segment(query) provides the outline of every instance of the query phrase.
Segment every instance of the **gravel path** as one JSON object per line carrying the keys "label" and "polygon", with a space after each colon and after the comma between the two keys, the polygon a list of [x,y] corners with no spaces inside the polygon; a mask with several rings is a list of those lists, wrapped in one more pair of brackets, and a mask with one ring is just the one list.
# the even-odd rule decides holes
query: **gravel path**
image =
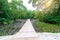
{"label": "gravel path", "polygon": [[[60,40],[60,33],[36,33],[39,35],[39,39],[42,40]],[[0,40],[8,40],[9,37],[12,37],[10,36],[2,36],[1,35]]]}

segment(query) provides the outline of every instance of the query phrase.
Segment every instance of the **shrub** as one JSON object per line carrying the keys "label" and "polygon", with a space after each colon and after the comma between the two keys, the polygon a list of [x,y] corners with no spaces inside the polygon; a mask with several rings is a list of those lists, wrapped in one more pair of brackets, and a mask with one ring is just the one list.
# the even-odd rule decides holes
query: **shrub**
{"label": "shrub", "polygon": [[30,10],[27,12],[27,18],[34,18],[34,16],[35,12]]}
{"label": "shrub", "polygon": [[58,24],[60,24],[60,16],[57,15],[55,16],[51,14],[47,14],[43,17],[43,21],[47,23]]}
{"label": "shrub", "polygon": [[36,18],[40,19],[39,20],[39,21],[48,23],[55,24],[60,24],[60,14],[58,14],[57,9],[53,9],[52,11],[47,12],[43,12],[37,11],[36,14]]}
{"label": "shrub", "polygon": [[43,13],[40,11],[36,10],[35,13],[35,18],[40,19],[43,17]]}
{"label": "shrub", "polygon": [[0,22],[2,22],[2,24],[8,24],[7,21],[8,20],[4,18],[0,18]]}
{"label": "shrub", "polygon": [[60,32],[60,25],[55,24],[51,24],[42,22],[36,21],[35,23],[35,27],[36,31],[41,32],[50,32],[55,33]]}
{"label": "shrub", "polygon": [[[13,23],[14,21],[15,20],[19,18],[27,18],[27,10],[25,6],[23,4],[21,0],[18,1],[18,4],[16,0],[12,0],[12,2],[10,3],[8,3],[8,0],[0,0],[0,22],[4,24]],[[17,8],[17,6],[18,6],[18,7]],[[2,13],[1,14],[1,12],[2,12]]]}

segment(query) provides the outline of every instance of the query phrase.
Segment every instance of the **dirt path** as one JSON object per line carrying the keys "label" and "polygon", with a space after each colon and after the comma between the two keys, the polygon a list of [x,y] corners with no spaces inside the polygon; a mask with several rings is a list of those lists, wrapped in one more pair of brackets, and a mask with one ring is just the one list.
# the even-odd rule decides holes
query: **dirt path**
{"label": "dirt path", "polygon": [[[2,26],[5,30],[9,32],[4,32],[7,33],[7,35],[12,35],[20,30],[21,27],[23,26],[27,19],[18,19],[18,20],[13,23],[14,24],[2,25]],[[33,23],[34,24],[35,20],[36,19],[31,19],[32,25]],[[10,25],[10,29],[7,29],[3,27],[9,27]],[[11,28],[12,28],[12,29],[11,30]],[[13,30],[13,28],[14,28],[14,29]],[[1,30],[4,31],[2,33],[5,31]],[[33,26],[34,26],[34,25],[33,25]],[[0,27],[1,27],[1,26],[0,26]],[[5,34],[4,34],[4,35],[5,35]]]}

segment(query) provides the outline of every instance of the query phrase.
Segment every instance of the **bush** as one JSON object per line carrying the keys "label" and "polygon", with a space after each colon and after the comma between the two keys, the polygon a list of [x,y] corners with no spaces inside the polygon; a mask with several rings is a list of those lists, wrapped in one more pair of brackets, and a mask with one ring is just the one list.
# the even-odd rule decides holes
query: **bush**
{"label": "bush", "polygon": [[4,18],[0,18],[0,22],[2,22],[2,24],[8,24],[7,21],[8,20]]}
{"label": "bush", "polygon": [[[0,22],[4,24],[13,23],[14,21],[15,20],[19,18],[32,18],[33,16],[33,14],[27,11],[26,7],[24,6],[21,0],[18,1],[18,4],[16,0],[12,0],[12,2],[10,3],[8,3],[8,0],[0,0]],[[2,4],[2,5],[1,6],[1,4]],[[27,12],[28,12],[28,13],[27,14]],[[31,14],[28,14],[29,13]]]}
{"label": "bush", "polygon": [[27,18],[34,18],[34,16],[35,12],[30,10],[27,12]]}
{"label": "bush", "polygon": [[50,32],[55,33],[60,32],[60,25],[55,24],[51,24],[42,22],[36,21],[35,24],[35,28],[37,32]]}
{"label": "bush", "polygon": [[39,20],[39,21],[48,23],[55,24],[60,24],[60,14],[58,14],[57,9],[54,9],[54,10],[47,12],[43,12],[37,11],[36,14],[36,18],[40,19]]}
{"label": "bush", "polygon": [[37,10],[36,12],[35,10],[35,18],[40,19],[41,20],[43,16],[43,13],[42,12]]}
{"label": "bush", "polygon": [[60,16],[56,15],[56,16],[51,14],[47,14],[43,17],[43,21],[47,23],[58,24],[60,24]]}

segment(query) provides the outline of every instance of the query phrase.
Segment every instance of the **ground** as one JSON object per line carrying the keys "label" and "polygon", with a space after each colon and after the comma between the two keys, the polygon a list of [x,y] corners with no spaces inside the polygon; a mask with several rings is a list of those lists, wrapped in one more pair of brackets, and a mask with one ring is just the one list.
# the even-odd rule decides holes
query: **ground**
{"label": "ground", "polygon": [[[60,33],[37,33],[39,36],[39,40],[60,40]],[[8,40],[8,38],[12,37],[10,36],[2,36],[1,35],[0,40]]]}
{"label": "ground", "polygon": [[[27,19],[17,19],[14,23],[6,25],[1,25],[0,28],[0,36],[5,35],[12,35],[20,30],[21,27],[23,26]],[[31,19],[32,25],[34,23],[35,19]]]}
{"label": "ground", "polygon": [[[0,36],[8,35],[12,35],[18,32],[22,26],[23,26],[27,19],[17,19],[14,23],[6,25],[4,25],[0,26]],[[37,31],[35,32],[46,32],[55,33],[59,33],[60,31],[60,25],[54,24],[50,24],[42,22],[40,22],[35,19],[31,19],[31,21],[35,30]]]}

